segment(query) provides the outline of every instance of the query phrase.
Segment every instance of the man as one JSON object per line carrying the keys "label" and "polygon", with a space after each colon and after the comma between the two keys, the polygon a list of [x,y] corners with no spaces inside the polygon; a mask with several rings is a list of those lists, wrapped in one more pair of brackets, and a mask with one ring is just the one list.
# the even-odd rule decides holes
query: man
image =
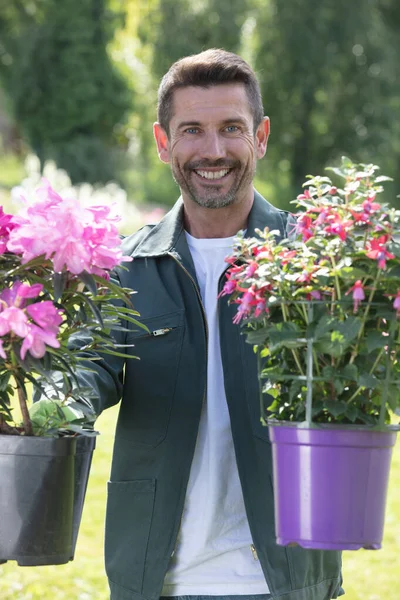
{"label": "man", "polygon": [[260,425],[256,360],[250,345],[246,344],[239,327],[232,323],[236,308],[219,295],[224,283],[225,257],[231,253],[234,235],[243,228],[249,236],[266,226],[286,235],[287,214],[272,207],[254,190],[253,183],[257,160],[265,155],[269,131],[269,118],[264,117],[259,86],[252,70],[240,57],[222,50],[211,50],[177,61],[163,78],[159,90],[158,121],[153,128],[160,159],[171,166],[173,176],[180,188],[181,198],[158,225],[146,227],[124,241],[125,249],[135,260],[119,273],[121,285],[136,289],[135,305],[150,332],[133,330],[127,335],[116,332],[117,343],[134,343],[133,353],[141,359],[125,362],[116,357],[92,365],[98,372],[84,375],[85,383],[95,388],[98,394],[97,413],[122,399],[117,427],[107,506],[105,555],[112,600],[157,600],[161,596],[259,597],[286,600],[328,600],[342,594],[340,553],[278,547],[275,542],[271,469],[271,451],[267,429]]}

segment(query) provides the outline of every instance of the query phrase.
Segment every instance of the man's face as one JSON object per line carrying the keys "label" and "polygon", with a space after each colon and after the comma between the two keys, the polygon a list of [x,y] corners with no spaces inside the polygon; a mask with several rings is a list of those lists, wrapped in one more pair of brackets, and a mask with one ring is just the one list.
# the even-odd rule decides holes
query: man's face
{"label": "man's face", "polygon": [[206,88],[192,86],[175,90],[173,100],[173,115],[171,119],[169,137],[156,123],[154,131],[161,160],[170,163],[174,178],[181,190],[184,200],[191,200],[200,206],[210,208],[219,208],[242,202],[253,196],[253,181],[257,160],[265,154],[270,122],[265,118],[254,135],[253,118],[244,84],[222,84]]}

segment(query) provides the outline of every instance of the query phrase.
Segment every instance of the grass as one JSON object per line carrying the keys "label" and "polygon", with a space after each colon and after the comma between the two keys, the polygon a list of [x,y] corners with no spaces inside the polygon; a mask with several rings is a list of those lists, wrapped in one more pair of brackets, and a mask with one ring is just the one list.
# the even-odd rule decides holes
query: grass
{"label": "grass", "polygon": [[[18,567],[14,561],[0,566],[0,600],[109,600],[108,587],[103,565],[104,520],[106,496],[106,482],[109,475],[113,436],[117,412],[117,407],[105,412],[96,423],[101,434],[97,442],[78,542],[74,561],[65,565],[41,567]],[[389,492],[383,549],[377,552],[364,550],[344,553],[344,584],[346,591],[346,600],[398,600],[399,595],[398,582],[400,560],[400,442],[395,448]]]}

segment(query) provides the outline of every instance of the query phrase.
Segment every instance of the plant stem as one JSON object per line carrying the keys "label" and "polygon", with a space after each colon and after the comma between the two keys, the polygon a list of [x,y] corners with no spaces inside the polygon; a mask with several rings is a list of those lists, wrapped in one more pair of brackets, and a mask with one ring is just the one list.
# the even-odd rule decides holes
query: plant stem
{"label": "plant stem", "polygon": [[334,277],[335,281],[335,287],[337,296],[337,300],[340,301],[341,299],[341,293],[339,281],[336,270],[336,264],[335,260],[333,256],[331,256],[331,259],[332,265],[335,271]]}
{"label": "plant stem", "polygon": [[[301,376],[304,376],[304,372],[301,365],[298,355],[297,350],[295,349],[291,349],[292,354],[294,358],[295,362]],[[282,313],[284,321],[287,322],[288,320],[288,316],[287,316],[284,303],[281,304],[282,309]]]}
{"label": "plant stem", "polygon": [[357,339],[350,358],[349,365],[353,363],[356,357],[358,351],[359,343],[363,333],[369,311],[378,283],[380,277],[381,271],[378,269],[377,275],[369,296],[367,304],[363,316],[360,329],[358,334]]}
{"label": "plant stem", "polygon": [[9,425],[6,421],[2,415],[0,415],[0,433],[7,434],[17,434],[18,432],[16,428]]}
{"label": "plant stem", "polygon": [[26,395],[23,389],[17,384],[17,390],[20,408],[22,416],[23,422],[24,431],[26,436],[33,436],[33,431],[32,424],[29,413],[27,404],[27,400]]}

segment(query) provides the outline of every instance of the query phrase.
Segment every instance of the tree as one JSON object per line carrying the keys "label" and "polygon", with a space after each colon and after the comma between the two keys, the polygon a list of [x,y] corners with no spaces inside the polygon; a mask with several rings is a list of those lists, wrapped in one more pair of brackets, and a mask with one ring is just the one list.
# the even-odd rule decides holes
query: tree
{"label": "tree", "polygon": [[131,105],[131,93],[125,81],[115,68],[107,53],[107,45],[113,33],[113,23],[106,9],[105,0],[71,0],[61,3],[54,0],[45,0],[36,3],[41,10],[40,16],[22,26],[22,18],[19,23],[19,44],[12,45],[17,64],[7,78],[8,88],[14,107],[14,112],[31,146],[42,161],[51,158],[56,160],[58,166],[67,170],[73,182],[83,181],[96,182],[109,180],[115,176],[116,159],[114,127],[122,121]]}
{"label": "tree", "polygon": [[395,55],[388,39],[393,38],[382,15],[381,4],[378,0],[354,0],[350,4],[344,0],[298,0],[288,3],[271,0],[267,11],[264,3],[258,7],[256,32],[258,37],[256,67],[260,74],[266,109],[272,120],[272,138],[269,152],[274,171],[279,179],[282,165],[286,167],[290,192],[287,196],[288,200],[300,189],[307,173],[319,172],[327,163],[349,153],[355,160],[381,164],[394,174],[393,161],[386,159],[394,151],[392,131],[394,122],[399,122],[398,99],[398,63],[393,60]]}

